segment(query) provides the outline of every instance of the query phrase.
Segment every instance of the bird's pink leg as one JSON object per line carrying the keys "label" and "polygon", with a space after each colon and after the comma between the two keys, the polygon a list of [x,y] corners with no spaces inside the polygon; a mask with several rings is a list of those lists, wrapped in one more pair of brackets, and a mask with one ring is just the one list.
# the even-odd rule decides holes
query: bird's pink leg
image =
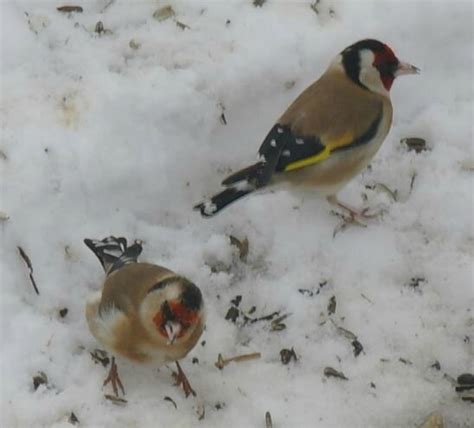
{"label": "bird's pink leg", "polygon": [[186,399],[191,393],[195,397],[196,395],[195,391],[192,388],[186,376],[180,366],[178,362],[179,361],[176,361],[177,371],[178,369],[177,373],[173,372],[172,375],[177,385],[182,387],[184,391]]}
{"label": "bird's pink leg", "polygon": [[368,208],[362,210],[358,210],[350,205],[340,202],[335,195],[331,195],[327,197],[327,201],[331,204],[343,209],[349,214],[352,221],[359,222],[360,219],[368,219],[376,217],[379,213],[373,214],[367,214]]}
{"label": "bird's pink leg", "polygon": [[110,369],[108,375],[104,381],[103,386],[106,386],[109,382],[113,385],[112,386],[114,393],[117,397],[119,396],[118,392],[118,388],[117,385],[119,386],[121,390],[123,395],[125,395],[125,391],[122,383],[119,377],[118,372],[117,366],[115,362],[115,357],[112,357],[112,360]]}

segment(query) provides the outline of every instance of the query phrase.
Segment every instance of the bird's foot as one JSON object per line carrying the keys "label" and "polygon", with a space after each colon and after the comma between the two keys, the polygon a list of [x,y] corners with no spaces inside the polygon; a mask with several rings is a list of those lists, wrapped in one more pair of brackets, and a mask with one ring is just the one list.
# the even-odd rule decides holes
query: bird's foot
{"label": "bird's foot", "polygon": [[186,398],[191,394],[196,397],[196,395],[195,391],[192,388],[189,382],[189,381],[181,368],[178,362],[176,360],[177,372],[173,372],[172,375],[175,381],[177,386],[181,386],[183,389]]}
{"label": "bird's foot", "polygon": [[117,366],[115,362],[115,357],[112,357],[111,366],[108,375],[104,381],[103,386],[105,386],[109,383],[111,383],[115,396],[118,397],[119,395],[118,390],[119,386],[122,392],[122,395],[125,395],[125,391],[122,383],[119,377],[118,372]]}

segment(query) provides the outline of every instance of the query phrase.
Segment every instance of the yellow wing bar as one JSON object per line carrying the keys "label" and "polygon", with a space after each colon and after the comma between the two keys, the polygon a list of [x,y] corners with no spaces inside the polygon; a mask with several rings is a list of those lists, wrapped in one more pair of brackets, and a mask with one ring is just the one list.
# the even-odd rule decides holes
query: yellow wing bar
{"label": "yellow wing bar", "polygon": [[314,164],[318,163],[326,159],[330,156],[332,151],[339,148],[347,146],[353,142],[353,134],[347,133],[336,139],[330,140],[325,143],[325,148],[320,152],[312,156],[298,160],[287,165],[284,170],[286,172],[298,169]]}

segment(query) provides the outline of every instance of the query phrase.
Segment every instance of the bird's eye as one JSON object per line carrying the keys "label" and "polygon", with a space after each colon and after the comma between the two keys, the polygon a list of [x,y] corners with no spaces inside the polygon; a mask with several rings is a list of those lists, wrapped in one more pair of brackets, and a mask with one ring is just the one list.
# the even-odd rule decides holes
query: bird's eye
{"label": "bird's eye", "polygon": [[398,64],[393,62],[385,62],[377,65],[376,66],[376,67],[381,75],[393,75],[395,72],[397,68]]}

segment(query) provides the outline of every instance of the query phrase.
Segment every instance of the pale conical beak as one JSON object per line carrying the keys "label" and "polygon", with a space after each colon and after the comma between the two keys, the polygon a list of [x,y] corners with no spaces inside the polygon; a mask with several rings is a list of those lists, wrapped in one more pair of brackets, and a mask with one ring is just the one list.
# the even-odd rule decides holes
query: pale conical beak
{"label": "pale conical beak", "polygon": [[398,65],[397,69],[395,71],[394,75],[397,76],[413,74],[419,74],[421,70],[417,67],[408,63],[400,62]]}
{"label": "pale conical beak", "polygon": [[169,340],[168,344],[172,345],[180,333],[182,329],[182,327],[180,323],[172,321],[168,321],[164,326],[166,332]]}

